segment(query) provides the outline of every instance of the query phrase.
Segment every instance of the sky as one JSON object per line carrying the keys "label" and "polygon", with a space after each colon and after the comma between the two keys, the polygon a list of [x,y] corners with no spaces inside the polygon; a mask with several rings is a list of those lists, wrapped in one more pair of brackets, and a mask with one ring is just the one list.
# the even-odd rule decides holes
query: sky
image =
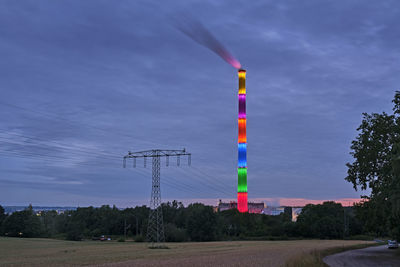
{"label": "sky", "polygon": [[236,57],[247,71],[248,200],[266,201],[270,205],[328,200],[358,199],[363,192],[356,192],[345,179],[351,143],[356,136],[363,112],[391,112],[391,101],[400,83],[399,69],[400,65],[400,3],[396,1],[266,1],[191,1],[100,1],[2,0],[0,7],[0,205],[52,205],[81,206],[109,204],[122,207],[149,204],[151,189],[151,162],[138,161],[135,169],[130,161],[124,169],[121,158],[130,151],[157,149],[185,149],[192,154],[191,167],[183,157],[179,168],[171,157],[168,168],[162,158],[161,177],[162,199],[215,204],[219,198],[227,201],[236,199],[237,169],[237,71],[214,53],[190,39],[175,27],[173,22],[185,16],[199,21]]}

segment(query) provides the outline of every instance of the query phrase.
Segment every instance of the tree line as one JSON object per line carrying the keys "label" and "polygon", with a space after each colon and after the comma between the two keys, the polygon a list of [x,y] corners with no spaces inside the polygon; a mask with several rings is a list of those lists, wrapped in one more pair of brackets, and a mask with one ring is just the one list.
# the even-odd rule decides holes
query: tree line
{"label": "tree line", "polygon": [[[308,205],[304,207],[296,222],[292,222],[291,210],[276,216],[258,214],[240,213],[235,209],[215,213],[213,207],[197,203],[191,204],[186,207],[180,202],[174,201],[162,204],[162,209],[164,220],[165,239],[169,242],[230,240],[278,240],[308,238],[335,239],[347,238],[356,235],[363,234],[361,222],[356,218],[353,208],[345,208],[340,204],[332,202],[326,202],[320,205]],[[144,206],[120,210],[120,209],[106,205],[98,208],[92,207],[79,208],[59,214],[55,211],[42,212],[39,217],[34,211],[31,206],[25,210],[16,212],[9,215],[4,214],[4,210],[0,205],[0,234],[4,236],[19,237],[39,237],[60,238],[71,240],[91,239],[103,235],[121,238],[126,236],[142,242],[146,236],[149,208]]]}

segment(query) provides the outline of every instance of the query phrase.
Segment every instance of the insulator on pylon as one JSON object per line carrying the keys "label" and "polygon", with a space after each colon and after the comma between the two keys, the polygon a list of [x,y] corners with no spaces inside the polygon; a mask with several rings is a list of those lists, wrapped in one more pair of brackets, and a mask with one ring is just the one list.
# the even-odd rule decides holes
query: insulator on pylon
{"label": "insulator on pylon", "polygon": [[126,158],[124,156],[123,161],[123,168],[126,168]]}
{"label": "insulator on pylon", "polygon": [[169,157],[167,154],[166,159],[166,165],[168,168],[169,164]]}
{"label": "insulator on pylon", "polygon": [[178,154],[177,159],[177,166],[180,166],[180,156]]}
{"label": "insulator on pylon", "polygon": [[133,160],[133,167],[136,168],[136,157],[134,157]]}
{"label": "insulator on pylon", "polygon": [[144,158],[144,168],[146,168],[146,155]]}

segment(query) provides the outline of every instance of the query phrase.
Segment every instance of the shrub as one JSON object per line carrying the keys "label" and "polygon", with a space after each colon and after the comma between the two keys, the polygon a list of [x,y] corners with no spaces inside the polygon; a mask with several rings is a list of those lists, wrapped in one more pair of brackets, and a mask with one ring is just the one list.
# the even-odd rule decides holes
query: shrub
{"label": "shrub", "polygon": [[185,229],[179,228],[177,227],[173,224],[166,224],[165,229],[165,237],[167,242],[182,242],[187,241],[187,234]]}
{"label": "shrub", "polygon": [[137,235],[136,237],[135,235],[134,241],[137,242],[144,242],[144,237],[141,235]]}

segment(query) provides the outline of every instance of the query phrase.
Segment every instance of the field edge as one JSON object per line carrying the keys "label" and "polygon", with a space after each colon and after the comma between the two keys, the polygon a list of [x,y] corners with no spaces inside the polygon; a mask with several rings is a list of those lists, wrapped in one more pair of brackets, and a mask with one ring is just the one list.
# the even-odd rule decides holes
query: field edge
{"label": "field edge", "polygon": [[314,250],[310,252],[305,252],[301,254],[291,258],[285,263],[284,267],[330,267],[322,260],[327,256],[351,250],[361,249],[369,247],[382,245],[384,243],[378,242],[380,243],[376,243],[360,244],[354,245],[344,246],[329,248],[321,250]]}

